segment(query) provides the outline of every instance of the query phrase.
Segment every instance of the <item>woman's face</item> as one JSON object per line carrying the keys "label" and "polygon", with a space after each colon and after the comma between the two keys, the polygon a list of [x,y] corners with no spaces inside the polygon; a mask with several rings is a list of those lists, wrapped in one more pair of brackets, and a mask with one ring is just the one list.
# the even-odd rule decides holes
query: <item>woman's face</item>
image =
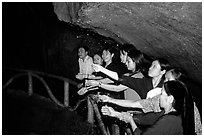
{"label": "woman's face", "polygon": [[97,54],[95,54],[93,58],[94,65],[95,64],[102,65],[103,61],[101,57]]}
{"label": "woman's face", "polygon": [[112,60],[113,55],[111,55],[111,53],[107,50],[103,50],[102,57],[105,63],[106,62],[110,62],[108,61]]}
{"label": "woman's face", "polygon": [[165,82],[168,81],[176,80],[175,79],[175,78],[172,73],[172,70],[170,70],[166,72],[165,77]]}
{"label": "woman's face", "polygon": [[161,92],[160,99],[160,106],[161,108],[165,108],[169,106],[170,104],[169,96],[167,94],[163,85]]}
{"label": "woman's face", "polygon": [[127,52],[123,51],[120,51],[120,58],[122,63],[126,63],[127,57]]}
{"label": "woman's face", "polygon": [[161,73],[162,75],[161,71],[161,67],[158,61],[156,59],[154,62],[153,60],[151,67],[149,68],[148,75],[151,77],[155,77],[160,75]]}
{"label": "woman's face", "polygon": [[129,57],[127,57],[126,64],[126,65],[128,69],[129,70],[134,71],[136,67],[135,62],[133,62],[133,60]]}

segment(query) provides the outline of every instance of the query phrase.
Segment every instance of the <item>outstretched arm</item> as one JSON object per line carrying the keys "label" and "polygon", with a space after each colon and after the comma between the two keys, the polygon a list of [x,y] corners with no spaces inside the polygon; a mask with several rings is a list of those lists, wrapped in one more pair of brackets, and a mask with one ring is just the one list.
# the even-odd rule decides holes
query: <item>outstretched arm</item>
{"label": "outstretched arm", "polygon": [[118,80],[119,78],[117,72],[111,71],[97,64],[93,64],[92,66],[95,71],[97,72],[101,72],[107,75],[115,80]]}
{"label": "outstretched arm", "polygon": [[111,98],[105,95],[99,95],[99,99],[103,101],[104,102],[108,102],[119,105],[119,106],[126,107],[139,108],[143,108],[143,106],[137,101],[127,100],[117,99]]}
{"label": "outstretched arm", "polygon": [[87,80],[85,85],[90,86],[97,86],[110,91],[119,92],[124,90],[128,88],[129,87],[119,84],[121,85],[115,85],[103,83],[104,82],[110,82],[112,81],[104,80],[106,81],[96,80]]}
{"label": "outstretched arm", "polygon": [[117,111],[116,112],[113,108],[106,105],[107,106],[103,106],[101,109],[102,114],[104,115],[108,115],[108,116],[120,118],[121,117],[121,113]]}
{"label": "outstretched arm", "polygon": [[119,84],[121,85],[117,85],[105,84],[101,83],[100,85],[99,83],[99,87],[100,87],[107,90],[111,91],[118,92],[122,91],[128,88],[129,87]]}

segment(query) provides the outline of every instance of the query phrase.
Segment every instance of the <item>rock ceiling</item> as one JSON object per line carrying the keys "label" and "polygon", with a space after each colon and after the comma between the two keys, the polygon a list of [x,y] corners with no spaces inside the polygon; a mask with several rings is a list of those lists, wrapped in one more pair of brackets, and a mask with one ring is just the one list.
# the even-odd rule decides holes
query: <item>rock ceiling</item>
{"label": "rock ceiling", "polygon": [[193,3],[188,2],[182,3],[173,3],[167,2],[161,3],[155,2],[151,3],[143,2],[120,2],[112,3],[108,2],[86,3],[75,2],[63,3],[56,2],[58,3],[53,3],[54,10],[59,20],[78,25],[84,28],[90,28],[101,35],[112,38],[121,43],[130,43],[136,46],[135,47],[148,55],[156,57],[163,57],[169,60],[173,66],[179,66],[185,69],[190,77],[200,84],[202,80],[202,3],[195,2]]}

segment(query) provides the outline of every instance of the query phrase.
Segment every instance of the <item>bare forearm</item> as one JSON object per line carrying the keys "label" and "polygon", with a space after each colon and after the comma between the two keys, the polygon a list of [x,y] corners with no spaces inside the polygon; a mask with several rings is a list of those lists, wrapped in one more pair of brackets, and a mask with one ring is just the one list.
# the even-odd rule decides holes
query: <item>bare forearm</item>
{"label": "bare forearm", "polygon": [[111,98],[109,102],[116,104],[123,107],[127,107],[138,108],[142,108],[141,104],[140,103],[136,101],[128,100],[114,99],[112,97],[112,100]]}
{"label": "bare forearm", "polygon": [[100,71],[112,78],[116,80],[120,79],[119,78],[117,73],[113,71],[111,71],[105,68],[104,68]]}
{"label": "bare forearm", "polygon": [[128,87],[121,85],[117,85],[103,84],[103,82],[100,86],[101,88],[111,91],[115,92],[119,92],[124,90],[128,88]]}
{"label": "bare forearm", "polygon": [[105,84],[110,83],[115,83],[113,81],[108,78],[104,78],[97,81]]}
{"label": "bare forearm", "polygon": [[137,126],[133,119],[131,119],[130,124],[131,125],[133,132],[137,127]]}

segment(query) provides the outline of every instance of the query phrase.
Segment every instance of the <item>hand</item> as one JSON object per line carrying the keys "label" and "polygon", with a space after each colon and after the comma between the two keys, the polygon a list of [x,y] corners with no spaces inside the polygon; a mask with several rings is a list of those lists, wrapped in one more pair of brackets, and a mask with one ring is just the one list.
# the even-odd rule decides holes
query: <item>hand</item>
{"label": "hand", "polygon": [[83,87],[83,83],[81,83],[77,85],[78,90],[79,89]]}
{"label": "hand", "polygon": [[77,79],[82,80],[84,79],[84,75],[80,73],[79,72],[76,76]]}
{"label": "hand", "polygon": [[81,88],[77,93],[80,95],[83,95],[88,92],[87,88],[85,87]]}
{"label": "hand", "polygon": [[92,67],[95,72],[99,72],[104,68],[100,65],[96,64],[92,64]]}
{"label": "hand", "polygon": [[90,75],[86,78],[91,79],[95,79],[97,77],[93,75]]}
{"label": "hand", "polygon": [[120,120],[121,120],[127,123],[131,123],[131,120],[133,120],[132,115],[130,113],[126,112],[121,112],[121,115]]}
{"label": "hand", "polygon": [[89,86],[94,87],[99,85],[99,82],[95,80],[86,80],[85,82],[85,86]]}
{"label": "hand", "polygon": [[137,127],[137,126],[134,120],[133,119],[132,115],[130,113],[126,112],[121,112],[121,115],[120,120],[124,120],[123,121],[130,124],[132,128],[132,132],[133,131],[138,128]]}
{"label": "hand", "polygon": [[100,101],[105,102],[110,102],[111,98],[109,96],[105,95],[100,95],[98,96]]}
{"label": "hand", "polygon": [[115,117],[115,112],[116,112],[112,107],[108,107],[107,104],[105,107],[104,105],[101,109],[101,111],[103,115],[107,115],[113,117]]}

